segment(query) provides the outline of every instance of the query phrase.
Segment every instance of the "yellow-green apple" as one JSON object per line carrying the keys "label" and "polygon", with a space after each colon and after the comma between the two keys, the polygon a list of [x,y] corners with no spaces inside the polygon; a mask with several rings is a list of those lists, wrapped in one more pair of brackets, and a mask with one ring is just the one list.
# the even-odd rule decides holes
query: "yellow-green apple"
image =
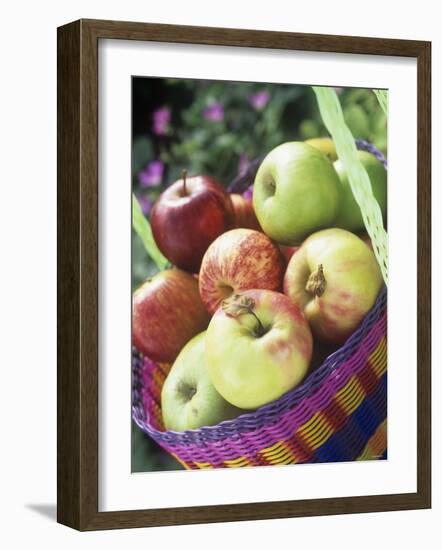
{"label": "yellow-green apple", "polygon": [[197,278],[179,269],[170,269],[159,273],[152,278],[145,281],[133,294],[132,332],[133,343],[136,349],[155,361],[169,363],[174,361],[182,347],[194,336],[206,328],[209,321],[209,317],[200,299]]}
{"label": "yellow-green apple", "polygon": [[255,214],[253,207],[252,198],[247,198],[239,194],[233,193],[230,195],[232,201],[235,217],[235,228],[246,228],[258,230],[261,230],[260,226]]}
{"label": "yellow-green apple", "polygon": [[198,272],[203,255],[212,241],[227,230],[234,227],[234,217],[233,206],[229,194],[220,183],[207,176],[199,176],[187,177],[184,170],[183,177],[165,190],[159,197],[152,208],[151,221],[153,235],[158,247],[170,262],[180,268],[194,273]]}
{"label": "yellow-green apple", "polygon": [[277,290],[281,288],[282,280],[284,273],[284,260],[278,247],[264,233],[249,229],[240,228],[228,231],[216,239],[209,247],[203,259],[199,276],[199,288],[201,298],[209,313],[213,314],[224,299],[228,298],[231,294],[254,288]]}
{"label": "yellow-green apple", "polygon": [[271,238],[280,244],[291,245],[299,244],[305,237],[314,231],[332,225],[338,211],[340,183],[332,162],[314,146],[301,142],[288,142],[277,147],[268,154],[260,165],[254,182],[253,201],[255,213],[264,232]]}
{"label": "yellow-green apple", "polygon": [[244,412],[227,402],[217,391],[211,381],[207,367],[205,355],[205,339],[206,333],[202,332],[190,340],[181,351],[175,361],[164,383],[161,394],[161,406],[164,425],[167,430],[182,431],[189,429],[195,429],[205,426],[215,425],[222,421],[236,417]]}
{"label": "yellow-green apple", "polygon": [[334,143],[332,139],[327,137],[320,137],[318,138],[314,138],[306,140],[305,142],[321,151],[324,154],[333,162],[337,160],[337,156],[336,149]]}
{"label": "yellow-green apple", "polygon": [[374,254],[367,244],[354,234],[342,229],[332,228],[317,232],[308,237],[290,260],[284,279],[284,292],[293,302],[301,308],[312,329],[314,336],[321,341],[331,343],[343,343],[354,331],[374,304],[383,283],[381,272]]}
{"label": "yellow-green apple", "polygon": [[312,335],[309,326],[300,309],[289,299],[281,293],[267,290],[253,289],[243,293],[234,295],[223,302],[210,321],[206,338],[206,360],[212,382],[219,393],[229,402],[242,409],[253,409],[270,402],[276,399],[299,384],[303,379],[308,369],[312,354]]}
{"label": "yellow-green apple", "polygon": [[[339,160],[334,163],[335,169],[340,179],[341,185],[341,199],[337,216],[334,223],[335,226],[354,232],[358,232],[365,229],[364,223],[360,209],[354,197],[348,178],[348,174],[341,161]],[[381,209],[382,214],[385,222],[387,210],[387,171],[381,162],[371,153],[364,151],[358,151],[359,158],[368,174],[372,188],[373,193]]]}
{"label": "yellow-green apple", "polygon": [[365,232],[361,232],[363,233],[358,233],[358,236],[366,243],[369,248],[373,251],[373,245],[370,236]]}

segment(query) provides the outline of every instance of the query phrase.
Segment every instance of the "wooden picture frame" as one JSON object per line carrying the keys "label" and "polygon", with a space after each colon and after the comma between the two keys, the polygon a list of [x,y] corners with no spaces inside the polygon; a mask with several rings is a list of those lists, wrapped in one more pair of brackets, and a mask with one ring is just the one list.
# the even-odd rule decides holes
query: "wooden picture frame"
{"label": "wooden picture frame", "polygon": [[[232,521],[427,508],[431,507],[431,420],[430,347],[431,343],[430,186],[431,152],[431,46],[429,42],[386,39],[197,27],[96,20],[80,20],[58,28],[58,386],[58,454],[57,458],[58,492],[58,522],[80,530],[89,530]],[[411,57],[417,59],[418,75],[418,247],[418,316],[417,439],[418,449],[416,493],[289,501],[108,512],[98,512],[98,213],[98,124],[98,43],[99,39],[116,39],[309,51]]]}

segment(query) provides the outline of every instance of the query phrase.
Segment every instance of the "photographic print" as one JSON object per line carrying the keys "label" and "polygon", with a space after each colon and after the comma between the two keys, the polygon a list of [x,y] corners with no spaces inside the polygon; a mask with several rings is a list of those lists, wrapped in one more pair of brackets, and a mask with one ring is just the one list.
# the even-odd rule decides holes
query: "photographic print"
{"label": "photographic print", "polygon": [[[82,531],[91,530],[422,509],[431,507],[431,224],[431,42],[80,19],[58,28],[57,169],[57,521]],[[404,316],[403,288],[409,298]]]}
{"label": "photographic print", "polygon": [[387,182],[387,91],[355,88],[321,88],[303,85],[132,77],[132,293],[132,472],[337,462],[387,458],[387,316],[386,309],[387,251],[386,246]]}

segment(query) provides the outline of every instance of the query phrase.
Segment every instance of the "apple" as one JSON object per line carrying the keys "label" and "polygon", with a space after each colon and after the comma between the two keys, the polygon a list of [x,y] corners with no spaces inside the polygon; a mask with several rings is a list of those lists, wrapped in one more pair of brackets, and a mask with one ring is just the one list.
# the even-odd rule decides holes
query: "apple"
{"label": "apple", "polygon": [[233,193],[230,196],[232,201],[235,217],[235,228],[246,228],[258,230],[261,230],[260,226],[255,214],[253,207],[253,203],[251,198],[247,198],[239,194]]}
{"label": "apple", "polygon": [[293,255],[299,247],[300,246],[291,246],[279,245],[279,248],[287,264],[290,260]]}
{"label": "apple", "polygon": [[184,345],[194,336],[207,328],[209,317],[200,298],[198,288],[198,280],[192,275],[177,269],[169,269],[159,273],[146,281],[133,293],[132,335],[133,344],[138,350],[154,361],[169,363],[173,362]]}
{"label": "apple", "polygon": [[358,234],[359,238],[361,238],[367,245],[372,251],[374,251],[372,242],[370,236],[365,232],[363,232]]}
{"label": "apple", "polygon": [[153,235],[157,245],[166,258],[173,264],[180,268],[190,272],[198,272],[202,258],[208,247],[213,240],[225,231],[234,227],[234,212],[229,193],[218,182],[207,176],[199,176],[187,177],[184,170],[182,178],[166,189],[159,197],[153,207],[151,215],[151,223]]}
{"label": "apple", "polygon": [[284,279],[284,293],[297,305],[301,308],[312,329],[313,334],[318,340],[328,343],[343,343],[352,334],[375,303],[378,294],[383,284],[381,272],[373,252],[366,243],[354,234],[340,228],[332,228],[317,232],[308,237],[290,260]]}
{"label": "apple", "polygon": [[264,159],[259,168],[254,182],[253,203],[256,215],[263,230],[267,235],[278,243],[292,246],[298,244],[313,231],[332,226],[338,210],[340,182],[332,163],[326,156],[313,146],[302,142],[287,142],[273,149]]}
{"label": "apple", "polygon": [[309,326],[300,309],[281,293],[267,290],[253,289],[243,293],[234,295],[223,302],[210,321],[206,337],[206,360],[211,379],[216,389],[228,402],[243,409],[255,409],[276,399],[299,384],[303,379],[308,369],[312,354],[313,339]]}
{"label": "apple", "polygon": [[313,138],[307,140],[304,142],[316,148],[329,158],[333,162],[337,160],[337,156],[336,149],[334,143],[332,139],[328,137],[322,137],[318,138]]}
{"label": "apple", "polygon": [[213,314],[221,304],[221,302],[232,294],[253,288],[276,290],[280,289],[284,272],[284,260],[278,247],[263,233],[252,229],[237,228],[229,231],[218,237],[209,247],[203,259],[199,276],[199,289],[201,298],[209,313]]}
{"label": "apple", "polygon": [[[333,225],[354,232],[366,230],[360,209],[355,199],[348,179],[348,175],[341,161],[339,160],[334,163],[335,169],[340,179],[341,185],[341,200],[337,216]],[[368,174],[374,195],[379,204],[385,222],[387,210],[387,171],[381,162],[371,153],[364,151],[358,151],[359,158]]]}
{"label": "apple", "polygon": [[161,406],[164,425],[167,430],[180,431],[214,425],[224,420],[235,418],[243,412],[226,401],[217,391],[211,381],[207,367],[205,356],[205,339],[206,333],[202,332],[190,340],[181,351],[172,366],[162,388],[161,397]]}

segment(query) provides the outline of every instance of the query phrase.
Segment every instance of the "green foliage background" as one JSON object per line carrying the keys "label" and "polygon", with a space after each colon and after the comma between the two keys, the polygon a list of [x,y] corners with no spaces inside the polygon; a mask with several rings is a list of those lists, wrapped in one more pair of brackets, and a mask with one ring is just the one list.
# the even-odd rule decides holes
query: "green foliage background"
{"label": "green foliage background", "polygon": [[[227,186],[239,172],[241,164],[264,155],[280,143],[293,140],[304,140],[328,135],[321,120],[313,89],[309,86],[192,80],[133,78],[133,117],[132,178],[134,195],[148,203],[144,213],[148,216],[148,208],[165,188],[179,178],[182,170],[186,168],[189,174],[208,174]],[[386,133],[386,116],[372,90],[341,88],[337,90],[346,121],[354,137],[370,141],[385,153],[387,148]],[[132,471],[146,471],[183,468],[146,436],[134,424],[132,443]],[[132,245],[132,284],[133,290],[146,278],[159,270],[146,253],[141,239],[133,232]],[[153,161],[161,161],[164,173],[155,185],[143,186],[140,175]],[[156,132],[154,123],[155,113],[162,108],[167,108],[171,116],[163,133]],[[212,121],[205,111],[215,106],[223,113]],[[258,106],[253,100],[255,94],[265,95],[267,101]]]}

